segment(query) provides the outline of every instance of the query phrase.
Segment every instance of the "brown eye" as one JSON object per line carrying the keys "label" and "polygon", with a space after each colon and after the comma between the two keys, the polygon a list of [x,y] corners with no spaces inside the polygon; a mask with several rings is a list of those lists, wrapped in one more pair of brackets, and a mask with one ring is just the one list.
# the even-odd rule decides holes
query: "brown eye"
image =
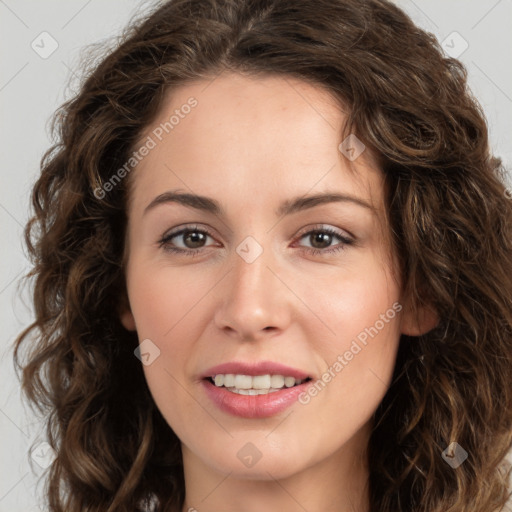
{"label": "brown eye", "polygon": [[187,227],[178,231],[172,232],[162,238],[159,242],[159,246],[163,248],[166,251],[185,254],[198,254],[202,248],[206,246],[207,238],[213,238],[208,231],[194,227]]}
{"label": "brown eye", "polygon": [[[309,248],[305,246],[305,250],[313,254],[332,253],[346,248],[346,246],[354,244],[354,240],[344,236],[331,228],[326,228],[322,227],[322,228],[311,230],[301,235],[300,240],[305,239],[309,241],[311,245]],[[330,248],[332,243],[337,239],[342,242],[341,243]]]}
{"label": "brown eye", "polygon": [[196,231],[184,231],[182,234],[182,239],[187,247],[192,249],[197,248],[202,246],[206,239],[208,235],[202,232]]}
{"label": "brown eye", "polygon": [[314,232],[309,235],[311,243],[313,248],[322,249],[329,247],[333,239],[333,235],[323,232]]}

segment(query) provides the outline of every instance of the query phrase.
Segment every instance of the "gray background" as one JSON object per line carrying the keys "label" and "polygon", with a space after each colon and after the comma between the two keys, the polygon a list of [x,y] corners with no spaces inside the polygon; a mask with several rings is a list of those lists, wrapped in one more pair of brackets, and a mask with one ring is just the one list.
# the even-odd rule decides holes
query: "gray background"
{"label": "gray background", "polygon": [[[40,423],[20,397],[19,385],[12,366],[12,343],[14,338],[32,319],[28,294],[18,292],[18,282],[29,266],[21,241],[23,227],[28,217],[28,199],[30,189],[39,171],[40,157],[50,145],[49,118],[56,108],[76,91],[76,74],[81,75],[80,57],[88,44],[103,42],[117,34],[135,13],[144,13],[156,1],[118,0],[70,0],[66,1],[0,0],[0,41],[1,63],[0,86],[0,163],[0,233],[2,262],[0,266],[0,322],[2,334],[0,348],[0,462],[0,512],[26,512],[44,510],[41,499],[42,481],[36,482],[45,472],[35,463],[30,466],[28,448],[35,441],[44,443],[45,437]],[[512,51],[512,0],[396,0],[420,26],[432,32],[455,51],[468,47],[458,58],[468,67],[470,86],[486,112],[493,151],[501,157],[510,171],[512,160]],[[31,46],[34,40],[39,52],[49,51],[52,42],[48,37],[39,35],[47,31],[59,46],[48,58],[42,58]]]}

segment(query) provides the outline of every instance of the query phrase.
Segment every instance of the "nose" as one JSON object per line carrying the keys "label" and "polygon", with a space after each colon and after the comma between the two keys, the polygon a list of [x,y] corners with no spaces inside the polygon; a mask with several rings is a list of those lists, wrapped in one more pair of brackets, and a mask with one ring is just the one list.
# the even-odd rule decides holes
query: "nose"
{"label": "nose", "polygon": [[252,263],[247,261],[237,253],[233,253],[233,264],[218,290],[218,302],[215,315],[216,326],[230,336],[235,338],[249,341],[276,334],[285,330],[290,323],[293,294],[287,285],[285,273],[278,265],[270,250],[266,248]]}

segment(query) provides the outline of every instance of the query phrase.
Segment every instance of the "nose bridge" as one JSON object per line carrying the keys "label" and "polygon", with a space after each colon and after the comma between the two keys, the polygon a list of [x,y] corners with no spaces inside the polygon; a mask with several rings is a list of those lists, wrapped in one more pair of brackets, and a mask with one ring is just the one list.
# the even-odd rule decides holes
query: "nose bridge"
{"label": "nose bridge", "polygon": [[287,307],[287,299],[284,295],[284,284],[275,276],[275,259],[272,254],[271,247],[264,247],[252,237],[247,237],[237,247],[233,259],[231,270],[226,278],[221,299],[221,303],[217,311],[217,323],[220,328],[230,327],[245,337],[254,337],[260,331],[268,327],[283,328],[288,316],[285,311]]}
{"label": "nose bridge", "polygon": [[253,242],[250,241],[241,243],[237,248],[237,253],[233,258],[233,269],[232,273],[233,287],[233,292],[240,295],[240,298],[255,298],[265,291],[265,286],[268,290],[269,284],[269,276],[271,273],[268,267],[271,266],[271,255],[268,246],[265,251],[261,246],[261,253],[253,246]]}

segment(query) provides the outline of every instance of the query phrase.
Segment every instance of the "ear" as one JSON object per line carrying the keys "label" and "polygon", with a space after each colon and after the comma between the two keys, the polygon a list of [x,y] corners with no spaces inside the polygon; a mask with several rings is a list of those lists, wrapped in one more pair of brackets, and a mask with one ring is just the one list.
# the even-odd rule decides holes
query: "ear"
{"label": "ear", "polygon": [[132,313],[128,299],[125,294],[123,294],[118,308],[118,312],[120,320],[122,324],[127,330],[132,331],[136,331],[136,326],[134,317]]}
{"label": "ear", "polygon": [[419,336],[425,334],[438,325],[439,321],[439,316],[436,310],[432,306],[425,304],[418,306],[415,310],[408,304],[407,304],[402,315],[401,324],[401,333],[410,336]]}

